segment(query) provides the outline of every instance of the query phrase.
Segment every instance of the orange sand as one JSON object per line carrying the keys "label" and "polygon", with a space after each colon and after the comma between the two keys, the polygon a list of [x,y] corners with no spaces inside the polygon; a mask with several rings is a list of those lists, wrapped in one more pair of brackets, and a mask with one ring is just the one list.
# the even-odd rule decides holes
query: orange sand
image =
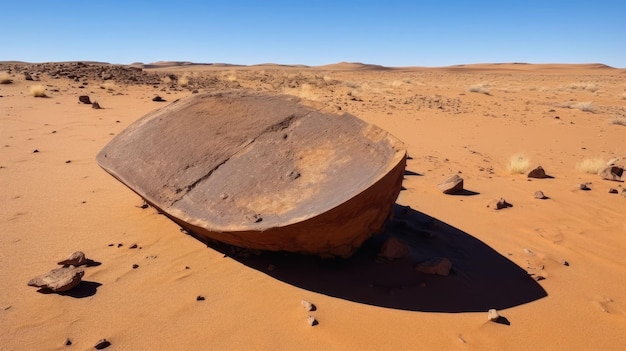
{"label": "orange sand", "polygon": [[[595,65],[536,65],[514,64],[395,69],[347,63],[318,67],[266,65],[241,67],[224,65],[200,66],[160,63],[147,70],[191,76],[189,88],[113,85],[112,90],[100,89],[96,80],[83,90],[74,81],[43,76],[41,82],[27,81],[15,74],[13,84],[0,85],[0,300],[0,348],[4,350],[89,350],[102,337],[113,343],[109,350],[247,350],[251,349],[396,350],[613,350],[626,348],[626,197],[607,193],[620,185],[576,169],[583,159],[625,157],[626,126],[610,123],[615,117],[625,118],[626,71]],[[431,237],[416,239],[415,247],[450,257],[457,270],[449,277],[421,275],[401,262],[387,262],[365,254],[345,263],[296,257],[232,257],[181,232],[178,226],[152,209],[141,209],[142,199],[95,165],[95,155],[115,134],[146,113],[164,104],[150,100],[157,93],[169,101],[190,95],[194,80],[213,78],[248,88],[300,96],[326,111],[350,113],[389,131],[406,143],[411,157],[398,205],[411,206],[412,223]],[[54,268],[57,261],[80,249],[101,265],[87,268],[79,294],[42,294],[25,284],[30,278]],[[540,164],[553,179],[528,180],[524,174],[511,174],[506,167],[510,157],[518,152],[529,157],[531,169]],[[458,171],[465,180],[465,188],[478,194],[471,196],[445,196],[436,187],[443,178]],[[314,302],[319,326],[309,327],[300,299]],[[487,322],[487,310],[492,303],[509,324]],[[514,207],[495,212],[486,205],[502,196]],[[102,104],[102,111],[76,103],[83,93]],[[593,101],[594,113],[565,107],[569,103]],[[31,97],[29,86],[46,84],[48,98]],[[469,91],[470,87],[482,84],[490,95]],[[532,194],[541,189],[550,199],[537,201]],[[591,191],[579,191],[578,184],[591,181]],[[526,273],[546,278],[535,283]],[[514,284],[512,289],[500,284],[505,281]],[[68,337],[74,345],[63,345]]]}

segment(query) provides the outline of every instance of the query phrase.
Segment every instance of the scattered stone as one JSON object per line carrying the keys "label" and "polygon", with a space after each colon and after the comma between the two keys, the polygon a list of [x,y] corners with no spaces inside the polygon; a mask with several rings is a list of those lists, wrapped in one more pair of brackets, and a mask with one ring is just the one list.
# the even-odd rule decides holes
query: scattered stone
{"label": "scattered stone", "polygon": [[99,104],[99,103],[94,101],[92,104],[92,108],[95,109],[102,109],[102,108]]}
{"label": "scattered stone", "polygon": [[67,338],[64,344],[65,346],[69,346],[72,345],[72,342],[70,338]]}
{"label": "scattered stone", "polygon": [[66,160],[65,163],[68,164],[72,162],[71,160]]}
{"label": "scattered stone", "polygon": [[548,199],[548,197],[541,191],[536,191],[534,195],[535,198],[538,199]]}
{"label": "scattered stone", "polygon": [[588,186],[592,183],[586,182],[588,183],[583,183],[579,185],[580,190],[586,191],[590,191],[592,189]]}
{"label": "scattered stone", "polygon": [[438,184],[438,188],[445,194],[452,194],[457,193],[463,190],[463,179],[457,173],[446,178],[440,183]]}
{"label": "scattered stone", "polygon": [[488,312],[488,320],[491,321],[495,321],[499,319],[500,317],[500,316],[496,309],[490,309]]}
{"label": "scattered stone", "polygon": [[561,264],[565,266],[569,266],[570,265],[569,262],[564,259],[563,259],[559,262],[561,262]]}
{"label": "scattered stone", "polygon": [[537,275],[532,278],[536,281],[541,281],[546,279],[545,277],[540,275]]}
{"label": "scattered stone", "polygon": [[138,246],[135,242],[135,244],[133,244],[128,248],[130,249],[134,249],[138,248]]}
{"label": "scattered stone", "polygon": [[610,188],[608,192],[612,194],[617,194],[619,193],[617,189],[613,188]]}
{"label": "scattered stone", "polygon": [[87,95],[83,95],[79,96],[79,102],[83,103],[84,104],[92,104],[91,100],[90,102],[90,97]]}
{"label": "scattered stone", "polygon": [[158,95],[156,95],[153,99],[152,97],[152,101],[159,102],[164,102],[167,100],[165,100],[161,97]]}
{"label": "scattered stone", "polygon": [[449,276],[452,266],[451,262],[448,258],[438,257],[433,258],[418,264],[415,268],[416,271],[427,274],[434,274],[444,276]]}
{"label": "scattered stone", "polygon": [[117,246],[119,248],[123,246],[123,243],[118,243]]}
{"label": "scattered stone", "polygon": [[23,75],[24,75],[24,79],[28,81],[33,81],[33,77],[27,72],[24,72]]}
{"label": "scattered stone", "polygon": [[500,198],[495,204],[495,205],[494,209],[497,210],[505,209],[506,208],[513,207],[513,205],[507,202],[504,198]]}
{"label": "scattered stone", "polygon": [[110,346],[111,346],[111,344],[108,340],[104,339],[102,339],[98,341],[94,346],[95,349],[100,350],[107,348]]}
{"label": "scattered stone", "polygon": [[530,178],[544,179],[549,177],[545,172],[545,170],[540,166],[537,167],[529,172],[527,177]]}
{"label": "scattered stone", "polygon": [[619,181],[623,181],[622,177],[624,173],[624,168],[614,165],[609,165],[598,172],[598,175],[603,178],[602,179],[606,180]]}
{"label": "scattered stone", "polygon": [[66,267],[71,265],[76,267],[84,264],[88,263],[89,260],[86,258],[85,254],[81,251],[77,251],[73,253],[67,258],[56,263],[59,265],[62,265]]}
{"label": "scattered stone", "polygon": [[137,264],[133,264],[132,267],[134,269],[136,269],[140,266]]}
{"label": "scattered stone", "polygon": [[72,267],[65,267],[54,269],[47,273],[32,279],[28,282],[29,286],[39,287],[56,292],[60,292],[67,291],[79,285],[84,274],[84,270]]}
{"label": "scattered stone", "polygon": [[198,301],[205,301],[205,297],[200,295],[198,295],[196,299]]}
{"label": "scattered stone", "polygon": [[39,153],[39,150],[37,149],[35,149],[31,152],[34,153]]}
{"label": "scattered stone", "polygon": [[316,311],[316,306],[310,302],[306,300],[301,300],[301,305],[304,307],[307,312],[312,311]]}
{"label": "scattered stone", "polygon": [[307,323],[311,326],[315,326],[319,324],[319,323],[314,316],[310,315],[308,315],[307,318]]}
{"label": "scattered stone", "polygon": [[399,259],[407,256],[409,251],[408,246],[404,242],[399,239],[395,237],[389,237],[383,244],[379,256],[389,260]]}

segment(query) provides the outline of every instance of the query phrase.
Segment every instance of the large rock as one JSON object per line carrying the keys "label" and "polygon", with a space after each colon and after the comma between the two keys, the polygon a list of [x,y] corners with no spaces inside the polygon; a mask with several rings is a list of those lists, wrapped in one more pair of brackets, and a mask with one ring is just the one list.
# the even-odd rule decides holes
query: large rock
{"label": "large rock", "polygon": [[540,179],[549,178],[544,169],[540,166],[537,167],[529,172],[527,176],[529,178],[535,178]]}
{"label": "large rock", "polygon": [[598,175],[602,177],[602,179],[606,180],[619,181],[623,181],[624,169],[625,168],[615,165],[609,165],[604,168],[598,172]]}
{"label": "large rock", "polygon": [[79,285],[84,274],[84,270],[72,267],[64,267],[60,268],[54,269],[47,273],[32,279],[28,282],[29,286],[39,287],[51,290],[55,292],[60,292],[67,291]]}
{"label": "large rock", "polygon": [[400,191],[406,160],[406,150],[404,144],[388,133],[349,114],[332,115],[304,105],[294,97],[271,95],[242,91],[231,91],[208,94],[196,94],[148,114],[117,135],[96,157],[100,166],[184,228],[200,236],[251,249],[277,250],[345,257],[349,256],[371,235],[381,230]]}

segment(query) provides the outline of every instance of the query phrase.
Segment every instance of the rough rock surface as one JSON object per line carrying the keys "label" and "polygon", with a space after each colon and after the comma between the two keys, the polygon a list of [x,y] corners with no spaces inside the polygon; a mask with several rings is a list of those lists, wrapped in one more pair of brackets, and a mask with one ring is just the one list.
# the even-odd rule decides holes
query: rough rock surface
{"label": "rough rock surface", "polygon": [[371,235],[381,230],[400,191],[406,160],[406,150],[404,144],[388,133],[349,114],[339,115],[324,113],[303,104],[295,97],[264,94],[246,91],[229,91],[207,94],[195,94],[148,114],[117,135],[96,157],[100,166],[140,195],[151,205],[194,234],[238,246],[254,249],[295,252],[348,257]]}
{"label": "rough rock surface", "polygon": [[71,267],[60,268],[54,269],[47,273],[32,279],[28,282],[28,285],[37,287],[46,288],[56,292],[60,292],[67,291],[75,287],[80,283],[84,273],[82,269]]}
{"label": "rough rock surface", "polygon": [[464,180],[457,173],[446,178],[440,183],[438,184],[438,188],[445,194],[452,194],[460,192],[463,190],[463,185]]}
{"label": "rough rock surface", "polygon": [[67,258],[58,262],[57,264],[67,266],[71,265],[74,266],[79,266],[85,264],[89,262],[85,255],[82,251],[77,251],[73,253]]}

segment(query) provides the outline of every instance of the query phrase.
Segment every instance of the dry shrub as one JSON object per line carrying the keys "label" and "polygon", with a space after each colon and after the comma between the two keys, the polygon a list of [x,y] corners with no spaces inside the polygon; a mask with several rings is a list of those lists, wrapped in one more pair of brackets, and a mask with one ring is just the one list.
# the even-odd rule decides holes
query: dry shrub
{"label": "dry shrub", "polygon": [[589,102],[577,102],[579,103],[573,102],[569,102],[562,104],[561,103],[558,107],[574,109],[579,109],[580,111],[587,112],[594,112],[596,109],[592,101],[587,101]]}
{"label": "dry shrub", "polygon": [[187,74],[183,74],[178,80],[178,85],[182,87],[184,87],[188,86],[189,82],[189,78]]}
{"label": "dry shrub", "polygon": [[597,158],[589,158],[583,160],[576,165],[577,169],[582,172],[592,174],[596,174],[607,165],[603,159]]}
{"label": "dry shrub", "polygon": [[516,154],[511,157],[507,166],[508,170],[512,173],[523,174],[529,169],[530,165],[530,161],[525,155],[521,154]]}
{"label": "dry shrub", "polygon": [[596,92],[599,89],[595,84],[591,83],[580,82],[578,83],[573,83],[566,86],[565,87],[569,89],[576,90],[580,89],[581,90],[592,92]]}
{"label": "dry shrub", "polygon": [[467,90],[470,92],[482,93],[483,94],[487,95],[491,95],[489,89],[489,85],[485,83],[481,83],[483,84],[478,84],[470,86]]}
{"label": "dry shrub", "polygon": [[30,87],[30,94],[35,97],[46,97],[45,91],[46,91],[45,87],[42,85],[36,85]]}
{"label": "dry shrub", "polygon": [[610,122],[611,124],[618,125],[626,126],[626,118],[620,117],[614,117]]}
{"label": "dry shrub", "polygon": [[10,75],[6,72],[0,72],[0,84],[9,84],[13,83],[13,80],[12,80]]}

